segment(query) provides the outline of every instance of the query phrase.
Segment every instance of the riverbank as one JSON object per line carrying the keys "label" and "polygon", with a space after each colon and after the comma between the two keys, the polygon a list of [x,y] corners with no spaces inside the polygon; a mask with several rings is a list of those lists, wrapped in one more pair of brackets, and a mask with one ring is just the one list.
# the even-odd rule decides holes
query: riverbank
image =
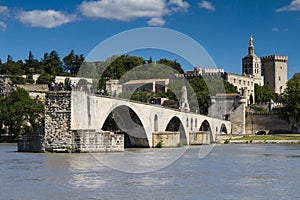
{"label": "riverbank", "polygon": [[224,144],[300,144],[300,134],[280,134],[276,135],[256,135],[236,136],[230,136],[224,137],[219,140],[219,143]]}

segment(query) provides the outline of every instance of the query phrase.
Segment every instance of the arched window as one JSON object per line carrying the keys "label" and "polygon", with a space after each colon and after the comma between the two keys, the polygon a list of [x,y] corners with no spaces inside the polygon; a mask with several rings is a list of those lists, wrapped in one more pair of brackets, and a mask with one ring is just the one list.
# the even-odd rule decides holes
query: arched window
{"label": "arched window", "polygon": [[186,122],[186,127],[189,127],[189,119],[187,117]]}

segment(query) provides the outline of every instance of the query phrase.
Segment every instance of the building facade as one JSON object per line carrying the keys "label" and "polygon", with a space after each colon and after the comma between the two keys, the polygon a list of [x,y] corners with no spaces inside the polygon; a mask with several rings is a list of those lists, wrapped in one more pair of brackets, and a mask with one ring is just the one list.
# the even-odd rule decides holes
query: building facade
{"label": "building facade", "polygon": [[270,87],[275,93],[279,94],[283,93],[286,88],[286,82],[288,81],[287,74],[287,65],[288,57],[286,56],[273,55],[269,56],[265,56],[261,58],[262,66],[262,74],[264,74],[264,83]]}

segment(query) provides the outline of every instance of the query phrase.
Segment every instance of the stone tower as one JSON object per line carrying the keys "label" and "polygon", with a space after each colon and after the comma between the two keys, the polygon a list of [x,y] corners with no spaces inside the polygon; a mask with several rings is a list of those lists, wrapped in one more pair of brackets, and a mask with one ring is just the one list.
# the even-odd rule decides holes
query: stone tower
{"label": "stone tower", "polygon": [[248,49],[248,55],[242,59],[242,74],[245,75],[250,75],[254,77],[260,77],[261,75],[261,59],[255,55],[254,50],[253,39],[252,34],[250,37]]}
{"label": "stone tower", "polygon": [[288,57],[286,56],[273,55],[269,56],[265,56],[261,58],[262,66],[262,73],[264,76],[264,83],[270,87],[275,93],[279,94],[283,93],[286,87],[287,77],[287,65]]}

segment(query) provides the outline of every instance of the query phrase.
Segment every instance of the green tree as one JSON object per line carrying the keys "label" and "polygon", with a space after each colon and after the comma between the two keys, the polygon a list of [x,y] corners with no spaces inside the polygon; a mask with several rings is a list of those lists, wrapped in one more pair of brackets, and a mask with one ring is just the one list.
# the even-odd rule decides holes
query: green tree
{"label": "green tree", "polygon": [[52,82],[55,82],[55,76],[53,76],[47,73],[42,73],[44,74],[41,74],[38,78],[36,82],[38,84],[48,84]]}
{"label": "green tree", "polygon": [[45,52],[44,57],[42,61],[42,66],[43,64],[44,68],[43,72],[45,72],[51,75],[58,75],[63,74],[63,70],[62,63],[58,54],[56,51],[51,51],[50,54],[46,53]]}
{"label": "green tree", "polygon": [[161,59],[158,59],[160,60],[156,61],[157,64],[161,64],[166,65],[172,67],[175,71],[176,69],[177,73],[183,74],[184,72],[184,71],[181,66],[180,63],[179,64],[176,60],[172,61],[165,58]]}
{"label": "green tree", "polygon": [[295,74],[294,74],[292,78],[287,82],[287,87],[282,97],[281,96],[281,101],[283,104],[285,106],[277,110],[277,113],[280,118],[283,119],[289,123],[292,127],[292,132],[296,132],[300,122],[300,72]]}
{"label": "green tree", "polygon": [[257,84],[255,84],[255,89],[254,87],[255,95],[255,101],[258,102],[264,103],[269,102],[272,98],[272,100],[276,100],[275,94],[274,93],[268,85],[261,86]]}
{"label": "green tree", "polygon": [[8,96],[0,99],[0,121],[5,125],[9,127],[9,132],[12,139],[15,139],[22,134],[27,132],[31,132],[36,130],[43,125],[44,121],[44,104],[35,99],[30,98],[29,94],[26,90],[19,88],[16,90],[12,91]]}
{"label": "green tree", "polygon": [[24,73],[28,75],[32,75],[32,74],[36,73],[37,69],[40,68],[40,62],[36,59],[35,59],[33,54],[32,51],[29,51],[28,59],[25,60],[25,63],[23,67]]}

